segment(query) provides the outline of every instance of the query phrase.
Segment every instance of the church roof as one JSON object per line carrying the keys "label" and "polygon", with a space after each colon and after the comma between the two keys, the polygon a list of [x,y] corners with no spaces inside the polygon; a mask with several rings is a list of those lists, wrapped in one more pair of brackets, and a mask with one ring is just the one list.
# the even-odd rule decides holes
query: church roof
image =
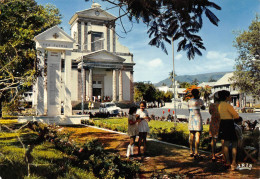
{"label": "church roof", "polygon": [[112,63],[110,62],[122,63],[126,60],[125,59],[117,55],[106,50],[102,49],[102,50],[95,51],[88,54],[84,55],[83,59],[88,61],[89,62],[104,62],[108,63],[106,62]]}
{"label": "church roof", "polygon": [[113,15],[102,9],[100,5],[97,3],[93,3],[91,8],[76,12],[72,17],[69,22],[69,24],[71,24],[78,18],[87,18],[99,20],[115,20],[116,18],[117,17]]}

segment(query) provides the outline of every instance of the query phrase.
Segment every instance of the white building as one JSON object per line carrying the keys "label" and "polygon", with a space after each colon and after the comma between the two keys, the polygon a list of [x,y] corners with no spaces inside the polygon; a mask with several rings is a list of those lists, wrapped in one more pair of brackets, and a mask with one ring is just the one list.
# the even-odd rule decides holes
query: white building
{"label": "white building", "polygon": [[238,107],[246,105],[244,104],[245,102],[243,98],[244,98],[244,94],[240,93],[239,92],[236,88],[232,86],[232,82],[233,83],[231,79],[233,76],[233,72],[229,73],[227,73],[221,78],[216,82],[215,83],[212,89],[212,94],[214,94],[214,93],[222,90],[226,90],[229,91],[232,98],[232,104]]}
{"label": "white building", "polygon": [[47,68],[47,72],[43,73],[42,77],[38,77],[37,83],[34,87],[33,105],[35,105],[37,110],[37,114],[42,115],[58,115],[62,104],[64,104],[65,113],[71,114],[71,105],[79,103],[83,99],[84,101],[98,99],[125,102],[133,102],[133,68],[135,64],[133,61],[133,54],[130,53],[127,47],[122,46],[119,42],[115,32],[115,21],[116,17],[103,10],[99,4],[93,3],[92,8],[77,12],[73,15],[69,22],[71,26],[71,35],[66,34],[63,30],[56,26],[49,29],[40,34],[35,37],[36,47],[39,52],[38,58],[40,62],[39,67],[43,69]]}

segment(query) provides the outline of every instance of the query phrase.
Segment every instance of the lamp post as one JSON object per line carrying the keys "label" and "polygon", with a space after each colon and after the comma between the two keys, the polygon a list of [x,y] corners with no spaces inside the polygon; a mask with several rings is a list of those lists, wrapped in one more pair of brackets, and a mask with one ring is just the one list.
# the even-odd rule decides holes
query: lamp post
{"label": "lamp post", "polygon": [[174,40],[172,36],[172,46],[173,60],[173,85],[174,91],[173,89],[174,95],[174,119],[176,123],[177,118],[176,111],[176,94],[175,87],[176,89],[175,82],[175,71],[174,56]]}

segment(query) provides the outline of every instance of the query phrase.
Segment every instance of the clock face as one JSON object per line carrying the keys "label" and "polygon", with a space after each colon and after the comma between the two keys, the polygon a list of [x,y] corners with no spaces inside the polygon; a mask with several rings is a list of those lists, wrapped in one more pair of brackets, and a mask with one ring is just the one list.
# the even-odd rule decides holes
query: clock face
{"label": "clock face", "polygon": [[100,15],[100,12],[99,11],[95,11],[95,15],[98,16]]}

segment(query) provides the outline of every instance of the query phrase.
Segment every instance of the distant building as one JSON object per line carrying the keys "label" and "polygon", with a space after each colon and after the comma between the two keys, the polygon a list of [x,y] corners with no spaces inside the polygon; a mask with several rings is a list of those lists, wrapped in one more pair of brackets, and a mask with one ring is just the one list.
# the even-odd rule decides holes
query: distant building
{"label": "distant building", "polygon": [[214,86],[216,82],[203,82],[199,84],[198,87],[203,87],[208,86],[213,87]]}
{"label": "distant building", "polygon": [[[175,89],[176,99],[181,99],[181,101],[183,97],[186,93],[185,90],[187,89],[185,88],[179,88],[180,86],[178,82],[176,80],[175,82]],[[160,91],[164,91],[166,93],[168,91],[172,91],[170,92],[174,93],[174,88],[171,88],[167,86],[158,86],[160,87],[155,87]]]}

